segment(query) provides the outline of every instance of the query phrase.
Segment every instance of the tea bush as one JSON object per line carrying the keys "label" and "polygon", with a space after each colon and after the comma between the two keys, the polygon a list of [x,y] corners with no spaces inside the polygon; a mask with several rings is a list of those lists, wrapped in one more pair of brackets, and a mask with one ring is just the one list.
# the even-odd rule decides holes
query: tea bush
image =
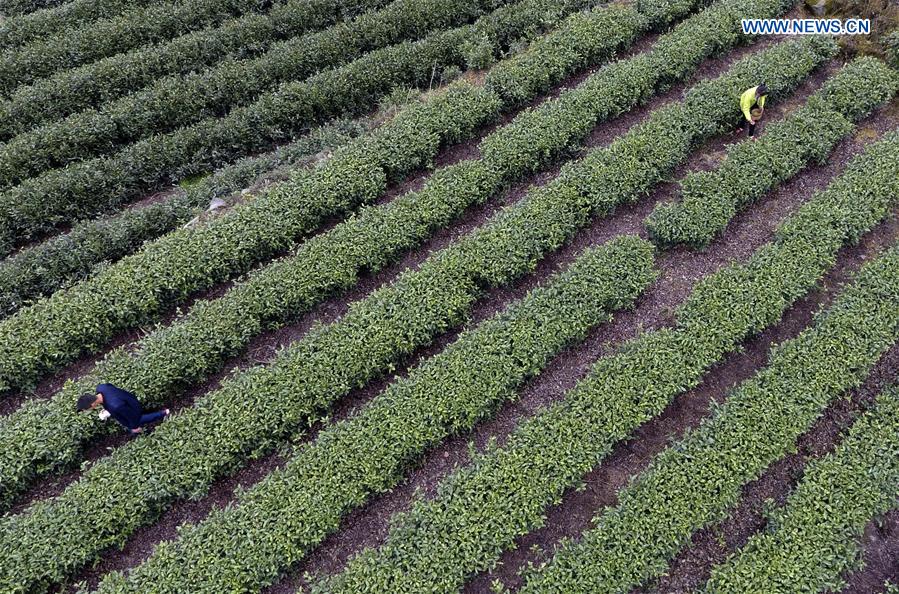
{"label": "tea bush", "polygon": [[[348,564],[344,572],[319,584],[319,592],[411,591],[424,588],[456,592],[470,574],[490,569],[502,552],[514,546],[516,538],[542,526],[545,511],[643,423],[660,414],[676,396],[699,384],[704,373],[747,338],[780,321],[782,313],[813,287],[834,262],[835,253],[843,246],[852,244],[890,214],[899,200],[899,182],[892,173],[899,162],[899,133],[892,134],[849,165],[845,174],[813,199],[778,229],[775,241],[759,249],[745,262],[734,263],[701,280],[676,313],[676,327],[647,333],[623,345],[616,354],[598,360],[589,374],[559,401],[521,423],[501,448],[492,448],[439,484],[436,498],[416,501],[410,511],[394,518],[385,544],[377,550],[366,550]],[[633,555],[616,558],[643,571],[641,551],[632,551]],[[670,541],[634,533],[648,549]],[[590,591],[581,584],[562,583],[572,591]],[[609,578],[609,582],[625,590],[630,588]],[[652,567],[667,568],[667,562]]]}
{"label": "tea bush", "polygon": [[[612,144],[567,167],[556,181],[529,194],[524,201],[499,213],[487,224],[351,307],[338,322],[316,328],[281,352],[271,364],[235,375],[181,414],[161,425],[148,439],[132,442],[94,465],[59,497],[42,501],[24,513],[0,521],[0,586],[26,587],[59,580],[152,519],[174,500],[202,493],[214,479],[233,470],[244,458],[263,452],[322,415],[342,396],[378,377],[446,330],[461,325],[472,305],[486,287],[506,284],[530,271],[545,254],[558,248],[594,217],[605,214],[617,204],[635,200],[685,159],[692,147],[735,116],[723,106],[750,80],[765,79],[776,95],[796,87],[814,68],[833,56],[833,41],[808,38],[781,44],[737,62],[725,75],[696,86],[682,102],[657,111],[650,120]],[[72,513],[96,505],[100,496],[105,514]],[[642,163],[639,167],[623,167],[622,163]]]}
{"label": "tea bush", "polygon": [[[396,0],[381,10],[368,12],[349,22],[341,22],[322,31],[280,42],[254,59],[227,61],[211,69],[183,77],[176,76],[158,80],[146,88],[94,109],[89,109],[15,137],[0,148],[0,188],[11,186],[45,171],[114,151],[126,144],[213,117],[224,117],[234,107],[268,96],[266,92],[285,82],[302,80],[321,71],[354,61],[369,52],[410,39],[415,39],[476,19],[500,0]],[[544,0],[542,4],[562,2],[577,8],[583,0]],[[324,113],[333,113],[322,104],[316,108]],[[315,106],[314,93],[305,101]],[[494,43],[487,45],[494,52]]]}
{"label": "tea bush", "polygon": [[188,176],[203,173],[222,164],[253,153],[270,149],[273,144],[296,137],[311,126],[338,116],[350,116],[366,112],[382,96],[398,86],[428,87],[434,79],[438,81],[443,67],[464,65],[460,46],[473,35],[489,34],[498,53],[514,38],[544,20],[543,4],[557,0],[520,0],[484,16],[474,24],[439,32],[414,42],[406,42],[371,52],[342,67],[323,71],[304,81],[289,82],[259,97],[250,105],[234,108],[224,118],[210,118],[175,131],[146,138],[112,155],[70,163],[65,168],[50,170],[0,194],[0,252],[8,253],[14,245],[62,223],[93,216],[112,209],[151,190]]}
{"label": "tea bush", "polygon": [[[519,165],[520,142],[492,143],[494,135],[506,135],[506,128],[518,130],[512,136],[532,139],[546,133],[540,121],[520,116],[506,127],[497,130],[480,143],[484,161],[465,161],[436,173],[420,192],[412,192],[378,208],[364,209],[360,215],[303,244],[292,257],[266,268],[213,303],[195,308],[177,324],[160,329],[140,342],[132,357],[116,352],[85,378],[69,385],[49,401],[30,403],[0,422],[0,493],[4,502],[30,479],[77,458],[80,445],[98,433],[98,427],[75,416],[70,401],[100,381],[113,381],[139,391],[145,402],[163,404],[173,391],[206,377],[266,326],[274,325],[305,311],[329,295],[352,286],[361,270],[376,271],[450,222],[471,205],[482,202],[526,172]],[[631,80],[636,92],[621,93],[621,104],[607,99],[581,103],[569,100],[574,97],[593,98],[604,80],[617,81],[620,64],[596,72],[579,88],[570,91],[557,101],[548,101],[532,113],[556,112],[556,102],[576,110],[573,120],[600,120],[637,102],[659,71],[641,68]],[[654,60],[677,59],[680,43],[668,44],[669,38],[707,47],[711,53],[717,45],[696,44],[702,35],[686,36],[693,26],[705,32],[708,16],[722,9],[713,8],[693,18],[660,41]],[[545,166],[570,143],[576,143],[588,130],[576,125],[568,129],[568,136],[554,134],[557,148],[537,157]],[[451,111],[424,111],[423,118],[443,117],[456,122],[453,109],[465,107],[447,97],[446,107]],[[376,155],[391,143],[368,145],[360,154]],[[411,117],[412,129],[421,130],[421,120]],[[738,11],[736,2],[722,5],[724,10]],[[65,434],[53,430],[59,423],[70,428]],[[471,115],[473,106],[459,112]],[[784,5],[768,3],[773,10]],[[614,44],[614,34],[605,36]]]}
{"label": "tea bush", "polygon": [[232,17],[265,10],[272,5],[269,0],[191,0],[184,2],[159,2],[133,8],[121,14],[87,23],[73,29],[55,19],[50,28],[57,30],[49,35],[44,30],[22,45],[1,50],[3,58],[0,62],[0,94],[7,95],[18,86],[29,83],[60,70],[75,67],[146,44],[172,38],[202,27],[217,25]]}
{"label": "tea bush", "polygon": [[796,338],[777,345],[770,354],[768,366],[738,386],[701,426],[655,457],[648,468],[618,494],[618,505],[594,517],[594,526],[583,533],[578,541],[563,544],[551,561],[529,575],[521,592],[621,592],[666,572],[670,558],[690,542],[691,533],[726,518],[728,510],[739,502],[745,485],[759,476],[769,465],[795,450],[795,441],[810,428],[829,403],[860,384],[883,353],[899,339],[899,248],[894,247],[863,267],[853,283],[839,295],[831,307]]}
{"label": "tea bush", "polygon": [[166,42],[143,46],[78,67],[64,70],[15,89],[6,101],[0,102],[0,139],[4,141],[43,124],[57,120],[90,107],[100,105],[141,89],[157,80],[170,75],[184,75],[210,67],[226,59],[249,58],[266,51],[278,40],[303,34],[332,24],[342,17],[353,17],[358,10],[379,8],[387,4],[389,0],[293,0],[275,5],[267,14],[253,13],[226,21],[220,26],[193,31]]}
{"label": "tea bush", "polygon": [[706,587],[706,592],[731,592],[764,591],[772,594],[805,591],[840,591],[846,584],[840,577],[856,567],[860,556],[859,542],[868,524],[877,516],[897,507],[896,486],[899,481],[899,391],[892,387],[879,395],[873,408],[856,421],[833,453],[809,463],[801,480],[789,497],[785,506],[774,513],[767,530],[751,537],[744,547],[723,564],[712,569],[712,577]]}
{"label": "tea bush", "polygon": [[126,210],[114,216],[88,221],[78,225],[72,231],[21,251],[9,258],[0,261],[0,317],[7,316],[33,301],[89,277],[104,265],[112,263],[135,251],[146,242],[170,232],[186,223],[215,198],[226,197],[251,185],[259,178],[270,174],[273,169],[293,165],[309,159],[324,148],[338,148],[362,132],[361,125],[351,120],[324,126],[301,138],[270,153],[240,160],[217,171],[170,199],[139,208]]}

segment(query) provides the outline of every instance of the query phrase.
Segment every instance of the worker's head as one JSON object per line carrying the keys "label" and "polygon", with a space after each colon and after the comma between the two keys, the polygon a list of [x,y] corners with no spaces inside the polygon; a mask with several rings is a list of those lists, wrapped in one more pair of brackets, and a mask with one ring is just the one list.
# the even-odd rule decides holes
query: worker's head
{"label": "worker's head", "polygon": [[102,396],[98,393],[89,392],[83,394],[78,398],[76,407],[78,412],[95,408],[102,403]]}
{"label": "worker's head", "polygon": [[756,91],[756,97],[760,97],[764,96],[768,94],[768,88],[765,83],[761,83],[763,84],[758,85]]}

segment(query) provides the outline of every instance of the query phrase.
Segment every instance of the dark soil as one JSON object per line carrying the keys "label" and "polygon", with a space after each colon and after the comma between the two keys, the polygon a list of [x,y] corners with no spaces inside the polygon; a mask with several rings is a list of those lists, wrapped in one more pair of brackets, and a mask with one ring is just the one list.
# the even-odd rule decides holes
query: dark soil
{"label": "dark soil", "polygon": [[[746,343],[742,351],[726,358],[724,363],[714,368],[697,388],[675,399],[663,414],[642,426],[628,441],[618,446],[600,465],[585,478],[586,490],[578,492],[570,489],[565,495],[562,504],[549,509],[545,527],[518,540],[516,549],[505,554],[499,567],[491,573],[483,573],[475,577],[465,589],[469,592],[488,592],[490,582],[497,578],[513,590],[522,584],[517,572],[531,562],[538,562],[551,556],[552,550],[562,538],[577,538],[581,532],[589,527],[592,518],[600,509],[617,504],[617,492],[647,466],[651,458],[690,428],[696,427],[708,412],[711,401],[723,401],[733,386],[750,377],[766,363],[769,348],[796,335],[811,322],[814,313],[833,298],[841,286],[840,279],[874,254],[883,242],[882,237],[890,232],[894,241],[899,235],[894,219],[872,232],[877,235],[860,254],[853,254],[856,248],[845,249],[838,260],[837,268],[826,277],[821,289],[814,292],[790,309],[779,324]],[[857,407],[841,400],[828,414],[828,421],[808,440],[807,451],[823,453],[828,438],[832,438],[853,415]],[[705,580],[694,577],[702,572],[702,565],[720,561],[723,557],[705,561],[701,554],[684,554],[683,567],[678,567],[677,561],[672,569],[672,579],[679,577],[689,582],[682,587],[660,588],[669,591],[692,591],[691,587]],[[794,466],[788,464],[775,470],[771,478],[761,481],[749,490],[761,501],[772,496],[777,476],[789,476]],[[717,545],[718,531],[713,530],[700,541],[707,546]],[[736,534],[725,534],[727,538],[740,539]],[[751,533],[752,529],[737,545],[742,544]],[[889,363],[882,363],[881,367],[888,368]]]}
{"label": "dark soil", "polygon": [[[649,458],[690,427],[695,426],[706,413],[709,400],[722,400],[730,388],[749,376],[765,363],[769,346],[792,337],[810,322],[812,314],[832,297],[853,270],[863,261],[895,241],[899,235],[899,224],[894,217],[867,235],[859,246],[844,249],[834,269],[825,278],[819,289],[793,306],[775,328],[748,342],[742,352],[728,357],[724,364],[715,368],[697,389],[678,398],[663,414],[641,428],[634,437],[620,447],[587,477],[588,490],[567,493],[562,504],[549,510],[546,527],[519,540],[516,549],[503,556],[501,565],[493,572],[479,575],[467,587],[468,592],[486,591],[495,577],[513,588],[521,584],[516,572],[529,562],[541,560],[542,556],[528,550],[535,545],[543,550],[550,549],[563,537],[576,538],[587,526],[597,510],[615,503],[617,491],[622,487],[649,462]],[[712,255],[719,257],[734,250],[750,252],[767,240],[751,227],[767,225],[782,218],[840,172],[851,157],[860,152],[871,139],[870,126],[882,131],[896,126],[894,118],[891,124],[879,120],[874,124],[866,124],[859,138],[843,142],[826,166],[808,169],[736,218],[722,237],[701,254],[692,257],[689,251],[680,249],[664,254],[659,260],[664,272],[668,264],[686,259],[695,261]],[[672,308],[659,301],[655,311]],[[658,291],[655,287],[645,297],[651,300]],[[895,109],[891,109],[889,120],[895,117]],[[696,154],[691,161],[704,158]],[[886,117],[886,110],[877,116]],[[659,283],[665,283],[666,273]]]}
{"label": "dark soil", "polygon": [[[748,538],[766,524],[763,509],[765,499],[772,499],[780,505],[800,477],[809,458],[820,457],[833,449],[842,432],[870,402],[871,397],[899,374],[899,349],[893,348],[875,368],[863,388],[852,392],[851,398],[833,403],[811,431],[801,439],[799,452],[776,463],[759,479],[748,486],[740,504],[724,522],[694,534],[691,546],[680,553],[672,563],[669,574],[651,587],[652,592],[691,592],[708,579],[712,566],[723,561],[728,555],[743,546]],[[838,265],[825,279],[823,286],[830,296],[851,278],[851,273],[867,259],[899,241],[899,218],[895,215],[865,236],[859,245],[845,249]],[[869,141],[899,125],[899,103],[894,103],[862,122],[856,135],[840,144],[826,166],[814,168],[822,173],[832,168],[842,169],[852,156],[862,151]]]}
{"label": "dark soil", "polygon": [[889,581],[893,586],[899,586],[899,509],[895,509],[869,523],[861,540],[863,569],[846,577],[847,584],[841,592],[845,594],[865,594],[885,591],[885,582]]}

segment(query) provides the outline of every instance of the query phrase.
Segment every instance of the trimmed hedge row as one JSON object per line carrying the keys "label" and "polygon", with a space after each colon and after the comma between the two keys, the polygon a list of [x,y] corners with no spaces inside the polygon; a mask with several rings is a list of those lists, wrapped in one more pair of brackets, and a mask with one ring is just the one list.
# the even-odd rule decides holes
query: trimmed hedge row
{"label": "trimmed hedge row", "polygon": [[270,0],[190,0],[175,2],[162,2],[130,10],[118,16],[85,24],[79,28],[66,30],[50,36],[42,36],[22,46],[4,49],[0,61],[0,94],[6,96],[19,86],[47,76],[57,71],[75,67],[149,43],[165,40],[205,26],[217,25],[232,17],[252,12],[266,11],[271,5]]}
{"label": "trimmed hedge row", "polygon": [[[4,47],[19,43],[16,36],[20,30],[35,31],[34,35],[49,34],[63,28],[79,26],[85,22],[115,16],[130,7],[143,6],[158,3],[160,0],[1,0],[0,5],[0,13],[7,17],[4,23],[0,24],[0,46]],[[54,29],[51,23],[60,23]]]}
{"label": "trimmed hedge row", "polygon": [[102,267],[136,251],[146,242],[172,231],[192,219],[215,198],[223,198],[272,176],[278,168],[303,162],[322,150],[337,148],[363,132],[362,126],[354,121],[341,121],[314,130],[308,135],[263,156],[246,158],[213,173],[167,200],[139,208],[127,210],[115,216],[85,222],[75,227],[72,231],[25,250],[0,262],[0,317],[5,317],[34,301],[91,276]]}
{"label": "trimmed hedge row", "polygon": [[[236,514],[226,513],[204,524],[188,536],[182,531],[182,539],[152,559],[125,579],[120,576],[111,577],[105,586],[113,590],[137,590],[151,583],[157,588],[164,583],[163,590],[188,583],[203,590],[217,587],[254,588],[269,581],[278,570],[288,566],[317,544],[324,535],[336,529],[343,514],[364,501],[373,492],[389,489],[401,476],[400,469],[417,456],[426,445],[408,436],[416,436],[417,416],[407,419],[393,418],[385,442],[383,415],[373,411],[364,421],[352,422],[336,443],[341,444],[334,450],[332,441],[327,441],[325,472],[318,463],[319,453],[311,454],[317,462],[296,462],[303,470],[289,469],[273,483],[269,482],[247,495],[250,502]],[[482,396],[494,390],[480,389],[477,404],[448,399],[440,406],[441,416],[435,416],[433,403],[426,407],[430,414],[424,421],[430,429],[427,439],[437,442],[447,431],[465,429],[489,411],[495,402]],[[343,462],[335,465],[331,454],[344,451],[344,443],[365,443],[367,469],[361,483],[337,483],[326,476],[357,476],[360,471],[351,469],[360,462],[343,457]],[[246,518],[255,517],[254,525],[265,524],[266,546],[258,550],[260,540],[246,537]],[[236,561],[224,567],[219,564],[209,567],[204,560],[217,558],[220,545],[229,549],[228,555]],[[253,543],[257,550],[250,557],[235,551],[237,533],[242,543]],[[388,444],[377,448],[372,438],[362,439],[358,436],[370,434],[372,426],[381,428],[377,443]],[[688,21],[698,28],[709,23],[703,14]],[[298,504],[283,508],[284,492],[292,492],[290,500]],[[332,437],[329,432],[319,436],[319,443]],[[447,256],[447,260],[456,264],[465,260]],[[289,523],[278,523],[277,518],[292,517]],[[310,508],[307,504],[310,498],[320,503]],[[430,393],[448,393],[443,389],[429,389]],[[480,357],[470,354],[467,361],[478,361]],[[489,375],[483,368],[477,367],[481,376]],[[402,434],[407,439],[397,440],[393,434]],[[587,89],[593,93],[597,86],[593,85]],[[320,505],[325,501],[334,503],[327,506]],[[692,39],[695,46],[701,36]],[[681,56],[667,56],[673,61]],[[376,476],[374,485],[368,480]]]}
{"label": "trimmed hedge row", "polygon": [[883,42],[888,59],[894,67],[899,68],[899,30],[898,28],[884,38]]}
{"label": "trimmed hedge row", "polygon": [[[839,248],[852,243],[888,216],[899,201],[899,182],[893,173],[899,161],[899,133],[895,133],[851,163],[843,176],[805,205],[777,231],[775,242],[762,247],[746,263],[735,263],[701,280],[676,313],[677,327],[651,332],[629,342],[617,354],[599,360],[586,378],[564,396],[563,400],[521,424],[501,449],[491,449],[442,482],[434,499],[416,501],[409,512],[395,517],[385,545],[376,550],[367,550],[348,564],[344,573],[318,584],[318,590],[330,592],[415,591],[428,587],[437,591],[456,591],[470,574],[490,569],[502,552],[514,546],[515,539],[542,525],[544,512],[640,425],[661,413],[675,396],[697,385],[706,371],[750,336],[777,322],[785,310],[814,286],[833,262]],[[572,588],[567,591],[593,591],[588,588]]]}
{"label": "trimmed hedge row", "polygon": [[[721,132],[735,121],[732,99],[736,87],[755,76],[763,76],[772,90],[772,99],[777,100],[816,67],[834,55],[836,47],[831,39],[817,38],[783,44],[737,62],[724,76],[702,83],[688,93],[681,102],[659,109],[645,122],[603,150],[592,151],[582,161],[564,166],[556,181],[532,192],[519,206],[502,210],[489,226],[475,231],[470,239],[463,240],[453,249],[458,258],[471,258],[474,270],[483,283],[492,284],[505,282],[510,261],[516,259],[533,264],[540,251],[555,249],[591,218],[611,211],[618,205],[635,201],[668,176],[673,169],[684,160],[698,143]],[[505,250],[481,250],[481,243],[498,241],[505,237]],[[519,244],[539,246],[538,252],[515,247]]]}
{"label": "trimmed hedge row", "polygon": [[814,326],[771,350],[768,366],[738,386],[700,427],[654,458],[648,469],[619,494],[617,506],[594,517],[594,527],[583,533],[579,541],[562,544],[551,561],[527,577],[522,593],[590,591],[595,593],[625,591],[667,571],[669,559],[690,542],[692,532],[727,518],[727,510],[740,501],[744,485],[758,477],[768,466],[794,449],[796,439],[809,429],[830,402],[849,389],[858,386],[883,353],[899,339],[899,248],[893,248],[862,268],[852,285],[843,291],[826,313],[818,317]]}
{"label": "trimmed hedge row", "polygon": [[[310,176],[294,177],[271,188],[268,192],[245,201],[207,223],[194,228],[178,230],[144,246],[137,254],[124,258],[88,280],[43,299],[0,322],[0,389],[25,388],[48,371],[73,360],[80,353],[96,351],[118,332],[153,319],[167,307],[246,270],[254,264],[289,248],[294,241],[315,230],[329,216],[345,213],[357,205],[372,201],[386,189],[390,175],[401,175],[427,163],[442,142],[455,142],[468,137],[485,122],[494,118],[499,106],[493,97],[465,84],[458,84],[426,103],[412,106],[383,128],[338,152]],[[398,147],[407,158],[394,161]]]}
{"label": "trimmed hedge row", "polygon": [[896,496],[899,483],[899,390],[892,388],[879,395],[874,407],[853,424],[848,435],[832,454],[808,464],[802,480],[790,496],[785,507],[775,512],[766,531],[752,537],[743,549],[723,564],[713,568],[706,592],[764,592],[772,594],[797,592],[840,591],[846,584],[840,577],[857,565],[859,554],[859,542],[870,519],[899,506]]}
{"label": "trimmed hedge row", "polygon": [[[686,157],[689,147],[674,152],[645,139],[672,133],[672,119],[680,112],[683,127],[695,120],[691,136],[679,142],[689,144],[717,131],[718,122],[733,120],[731,96],[750,81],[763,76],[776,97],[795,85],[837,50],[833,41],[815,37],[786,43],[738,62],[727,75],[699,86],[681,103],[659,111],[653,121],[603,152],[609,160],[606,167],[596,170],[597,157],[566,169],[559,180],[530,194],[524,202],[501,212],[489,225],[427,260],[418,270],[402,274],[397,281],[350,307],[346,315],[334,324],[314,328],[301,340],[286,348],[269,366],[252,368],[223,382],[220,388],[197,401],[194,406],[164,423],[150,437],[127,444],[83,473],[60,497],[38,503],[22,514],[0,521],[0,585],[27,585],[56,581],[153,518],[173,500],[202,493],[215,478],[236,468],[245,457],[264,452],[328,410],[337,399],[383,373],[446,330],[460,325],[485,286],[506,284],[530,270],[545,252],[559,247],[595,215],[646,190]],[[643,156],[650,162],[639,172],[622,167],[620,163]],[[93,508],[101,501],[106,514],[79,514],[72,511]],[[523,218],[537,205],[543,216]],[[596,205],[592,212],[584,204]]]}
{"label": "trimmed hedge row", "polygon": [[732,145],[723,164],[712,171],[688,174],[681,184],[682,199],[677,202],[658,205],[644,223],[653,240],[662,245],[686,243],[702,247],[723,231],[738,211],[796,174],[811,163],[823,164],[837,144],[853,131],[855,122],[868,115],[877,107],[890,100],[899,89],[899,74],[879,60],[870,57],[855,60],[826,82],[820,90],[813,94],[806,105],[789,114],[783,121],[770,125],[760,140]]}
{"label": "trimmed hedge row", "polygon": [[26,15],[31,12],[45,8],[50,8],[66,2],[68,0],[3,0],[0,3],[0,14],[13,16],[22,15]]}
{"label": "trimmed hedge row", "polygon": [[[282,82],[303,79],[325,69],[348,63],[370,51],[468,22],[510,0],[396,0],[384,8],[363,14],[349,23],[342,22],[320,32],[279,42],[257,58],[226,62],[209,70],[184,77],[171,77],[157,81],[148,88],[97,108],[90,109],[15,137],[0,148],[0,188],[8,187],[40,173],[69,163],[112,152],[131,142],[159,133],[163,133],[209,118],[225,116],[232,107],[270,96],[266,91]],[[568,12],[582,7],[586,0],[543,0],[541,10],[551,5]]]}
{"label": "trimmed hedge row", "polygon": [[[532,170],[546,159],[547,155],[559,154],[560,148],[571,145],[570,138],[585,138],[599,121],[594,114],[601,114],[602,119],[613,117],[634,105],[645,102],[656,93],[693,73],[702,61],[717,53],[748,41],[738,30],[740,15],[748,12],[767,17],[776,16],[784,12],[790,3],[780,0],[736,0],[720,2],[690,18],[659,38],[649,51],[609,65],[587,79],[575,91],[562,93],[559,100],[545,103],[538,108],[525,110],[515,120],[521,124],[498,129],[481,143],[480,152],[488,160],[502,155],[505,160],[513,159],[514,168],[523,171]],[[532,59],[514,60],[507,66],[494,69],[487,77],[487,86],[515,104],[522,95],[512,95],[525,88],[538,93],[545,85],[543,77],[524,78]],[[557,46],[581,48],[586,43],[575,41],[575,35],[580,34],[591,43],[607,35],[592,23],[584,22],[576,15],[571,18],[572,28],[553,42],[540,44],[545,48]],[[656,21],[666,22],[661,14]]]}
{"label": "trimmed hedge row", "polygon": [[[436,230],[448,224],[472,204],[486,201],[505,184],[519,178],[533,168],[519,165],[520,142],[508,142],[505,153],[498,145],[481,161],[466,161],[435,173],[421,191],[408,194],[377,208],[363,209],[359,215],[302,244],[292,258],[259,273],[206,308],[194,308],[183,322],[158,331],[141,342],[135,358],[112,357],[87,378],[67,386],[49,402],[30,403],[0,423],[0,486],[0,498],[5,503],[28,480],[53,467],[76,459],[81,445],[99,432],[96,424],[79,423],[70,406],[73,398],[102,379],[139,390],[144,401],[160,404],[184,384],[200,380],[220,366],[225,358],[243,347],[263,326],[276,324],[300,313],[329,295],[353,285],[360,271],[379,269],[406,250],[421,243]],[[513,122],[488,136],[481,144],[482,154],[493,136],[508,128],[518,129],[520,138],[535,138],[552,133],[559,144],[540,158],[544,164],[580,138],[576,126],[567,138],[545,129],[539,120],[531,127],[520,114]],[[597,20],[606,20],[608,26],[603,34],[608,52],[632,38],[627,8],[611,7],[596,13]],[[627,106],[606,95],[579,112],[581,119],[598,121]],[[602,85],[584,85],[567,93],[591,94]],[[633,84],[642,89],[640,80],[658,75],[650,69],[633,78]],[[459,103],[446,102],[446,119],[453,118]],[[63,435],[52,428],[62,424],[75,428]],[[548,100],[537,111],[551,109],[556,100]],[[695,25],[706,22],[702,15],[690,19]],[[635,92],[629,100],[635,103],[641,94]],[[602,79],[605,69],[590,77]],[[684,28],[670,35],[683,37]],[[363,152],[376,151],[373,145]],[[486,92],[484,101],[494,96]],[[457,113],[470,113],[470,107]],[[696,45],[698,35],[689,42]]]}
{"label": "trimmed hedge row", "polygon": [[363,9],[380,8],[389,0],[357,0],[349,3],[345,0],[288,0],[271,9],[268,14],[250,14],[224,23],[219,27],[191,32],[166,43],[142,47],[126,53],[119,54],[76,68],[62,71],[26,86],[19,86],[0,107],[0,140],[6,141],[43,123],[55,121],[87,108],[108,102],[140,89],[166,76],[182,75],[211,66],[227,58],[247,58],[266,51],[276,40],[328,26],[341,19],[350,18]]}
{"label": "trimmed hedge row", "polygon": [[[564,26],[550,36],[536,40],[528,52],[511,58],[493,67],[485,78],[485,87],[498,94],[509,108],[521,107],[538,95],[549,90],[556,82],[564,78],[572,69],[573,64],[577,65],[575,70],[580,70],[592,63],[592,57],[598,52],[605,52],[606,46],[604,36],[607,31],[607,23],[597,18],[595,11],[575,14],[568,18]],[[629,13],[634,36],[645,31],[641,15],[630,6],[622,7],[622,13]]]}
{"label": "trimmed hedge row", "polygon": [[[265,586],[322,540],[323,535],[337,530],[343,513],[362,504],[372,491],[384,491],[400,479],[404,469],[424,451],[454,433],[465,430],[490,410],[513,397],[524,381],[539,374],[548,362],[566,346],[582,340],[590,329],[611,319],[611,312],[630,305],[657,276],[653,268],[652,244],[635,237],[621,237],[598,249],[587,250],[567,269],[487,321],[466,332],[444,350],[390,386],[355,417],[323,431],[314,443],[302,448],[283,470],[274,473],[240,497],[239,508],[211,516],[198,527],[181,530],[178,541],[157,547],[152,557],[125,577],[120,574],[109,575],[100,585],[98,592],[173,592],[251,591]],[[233,561],[223,565],[214,551],[223,551]],[[287,513],[291,521],[281,522]]]}
{"label": "trimmed hedge row", "polygon": [[[598,49],[603,50],[603,24],[597,22],[589,13],[572,15],[568,20],[565,27],[556,34],[536,41],[529,52],[515,57],[491,69],[486,78],[486,86],[499,94],[507,105],[517,107],[527,104],[535,96],[546,91],[570,69],[572,64],[580,64],[582,68],[590,64],[590,58]],[[709,4],[709,0],[669,0],[664,3],[638,2],[635,10],[641,19],[640,32],[662,29],[670,23],[699,8]]]}
{"label": "trimmed hedge row", "polygon": [[112,156],[73,163],[30,179],[0,195],[0,246],[11,246],[38,232],[70,220],[92,216],[115,207],[152,189],[189,175],[200,173],[245,155],[269,149],[275,143],[292,138],[310,126],[334,117],[353,115],[368,111],[373,103],[398,86],[426,87],[439,78],[443,68],[465,65],[465,48],[473,40],[488,40],[486,47],[497,54],[518,36],[552,24],[544,9],[548,5],[558,5],[581,0],[520,0],[483,17],[475,24],[437,33],[417,42],[407,42],[372,52],[345,66],[322,72],[304,81],[283,84],[275,91],[264,94],[251,105],[235,108],[225,118],[211,118],[168,134],[154,136],[128,146]]}
{"label": "trimmed hedge row", "polygon": [[[469,138],[478,127],[496,118],[501,105],[495,93],[463,83],[415,108],[371,136],[337,153],[332,161],[315,174],[313,182],[284,183],[265,197],[240,206],[203,228],[166,237],[91,280],[39,303],[0,323],[0,389],[27,385],[47,371],[102,343],[116,333],[152,317],[163,308],[246,269],[274,253],[288,248],[292,242],[315,228],[326,216],[343,213],[383,193],[387,183],[427,164],[441,145]],[[625,40],[628,18],[626,10],[615,8],[596,16],[613,27],[620,25]],[[610,28],[606,55],[615,49],[619,29]],[[83,321],[80,331],[73,329],[66,318]],[[43,340],[39,349],[25,346],[32,340]],[[106,297],[99,295],[98,287],[105,287]],[[367,178],[358,172],[369,172]]]}

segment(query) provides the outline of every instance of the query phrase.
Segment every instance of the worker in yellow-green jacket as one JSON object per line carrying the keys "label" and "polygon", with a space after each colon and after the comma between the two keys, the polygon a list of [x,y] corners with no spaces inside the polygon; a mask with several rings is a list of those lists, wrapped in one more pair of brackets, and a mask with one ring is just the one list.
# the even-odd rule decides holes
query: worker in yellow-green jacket
{"label": "worker in yellow-green jacket", "polygon": [[740,106],[743,116],[741,126],[737,132],[748,129],[748,136],[754,138],[755,127],[757,123],[761,118],[764,112],[764,105],[768,90],[766,85],[763,83],[757,86],[752,87],[743,92],[740,98]]}

